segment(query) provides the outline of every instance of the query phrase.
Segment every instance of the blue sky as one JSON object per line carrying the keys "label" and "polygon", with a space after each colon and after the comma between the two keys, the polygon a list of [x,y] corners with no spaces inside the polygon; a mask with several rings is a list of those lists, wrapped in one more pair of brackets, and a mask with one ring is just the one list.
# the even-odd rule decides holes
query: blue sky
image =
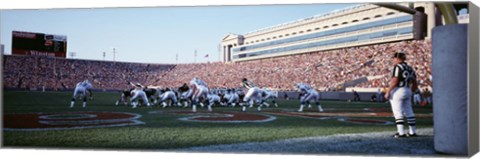
{"label": "blue sky", "polygon": [[[177,63],[175,54],[178,54],[178,63],[185,63],[215,61],[219,61],[219,53],[218,46],[222,37],[230,33],[243,34],[254,30],[325,13],[355,5],[354,3],[345,3],[341,4],[311,4],[281,5],[253,5],[231,6],[150,7],[122,8],[57,9],[22,9],[12,10],[4,9],[0,11],[0,31],[1,36],[0,43],[5,45],[5,54],[11,54],[11,34],[13,30],[17,31],[36,32],[60,35],[66,35],[68,39],[67,52],[76,52],[75,59],[84,59],[103,60],[103,52],[106,52],[105,60],[113,60],[113,48],[116,48],[115,61],[154,63]],[[195,50],[197,50],[197,57],[193,58]],[[204,58],[205,54],[209,54],[209,58]]]}

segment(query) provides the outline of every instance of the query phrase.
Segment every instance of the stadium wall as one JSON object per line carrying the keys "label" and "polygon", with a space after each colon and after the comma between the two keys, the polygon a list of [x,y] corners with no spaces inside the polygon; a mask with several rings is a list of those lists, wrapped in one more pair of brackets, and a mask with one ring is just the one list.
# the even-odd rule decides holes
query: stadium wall
{"label": "stadium wall", "polygon": [[[342,48],[368,45],[413,39],[413,16],[409,14],[371,4],[364,4],[329,13],[322,15],[310,17],[250,32],[243,35],[234,34],[230,33],[223,38],[221,44],[222,51],[221,56],[223,62],[233,62],[255,60],[259,59],[322,51]],[[430,39],[430,30],[435,24],[433,3],[415,3],[413,7],[422,7],[428,16],[427,23],[427,30],[426,39]],[[407,7],[409,3],[398,3]]]}

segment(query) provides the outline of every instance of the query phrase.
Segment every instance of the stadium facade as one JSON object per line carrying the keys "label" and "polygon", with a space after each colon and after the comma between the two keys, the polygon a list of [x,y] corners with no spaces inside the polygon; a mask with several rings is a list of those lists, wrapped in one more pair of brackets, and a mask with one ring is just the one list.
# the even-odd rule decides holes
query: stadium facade
{"label": "stadium facade", "polygon": [[[415,16],[410,14],[372,4],[362,4],[321,15],[306,18],[250,32],[243,35],[235,34],[231,33],[222,38],[221,45],[221,58],[223,62],[236,62],[283,56],[322,51],[342,48],[406,40],[413,40],[415,36]],[[435,10],[434,4],[430,2],[413,3],[413,9],[422,11],[427,15],[423,23],[426,24],[422,38],[430,39],[431,29],[436,25]],[[397,3],[406,7],[412,7],[407,3]]]}

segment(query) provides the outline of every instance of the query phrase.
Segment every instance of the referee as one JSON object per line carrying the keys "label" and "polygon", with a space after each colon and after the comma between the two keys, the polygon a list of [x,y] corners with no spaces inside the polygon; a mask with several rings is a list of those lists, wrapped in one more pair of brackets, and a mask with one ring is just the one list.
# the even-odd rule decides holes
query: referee
{"label": "referee", "polygon": [[[415,125],[416,123],[411,101],[412,92],[415,92],[417,88],[416,77],[415,71],[405,62],[406,58],[406,54],[403,52],[396,52],[392,58],[395,65],[393,69],[389,87],[385,95],[385,99],[389,99],[391,104],[392,110],[396,121],[397,133],[393,137],[397,138],[408,137],[406,136],[413,137],[417,136],[416,133],[416,129]],[[405,116],[409,127],[409,133],[405,134],[404,130]]]}

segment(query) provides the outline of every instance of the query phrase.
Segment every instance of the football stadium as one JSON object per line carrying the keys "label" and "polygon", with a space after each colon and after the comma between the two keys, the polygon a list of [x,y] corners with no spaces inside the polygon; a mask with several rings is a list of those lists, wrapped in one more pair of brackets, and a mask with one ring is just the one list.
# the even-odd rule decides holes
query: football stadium
{"label": "football stadium", "polygon": [[[229,33],[220,38],[220,62],[178,64],[146,63],[73,59],[66,58],[65,50],[67,43],[63,35],[51,35],[27,32],[15,32],[13,46],[19,48],[11,55],[3,54],[3,147],[19,148],[84,149],[232,153],[301,154],[348,154],[444,156],[434,149],[433,90],[432,65],[432,28],[443,23],[433,2],[417,2],[396,4],[414,11],[415,15],[376,4],[362,4],[321,15],[317,15],[256,30],[243,34]],[[384,97],[392,76],[392,55],[399,51],[406,52],[406,61],[415,71],[418,90],[412,94],[411,102],[415,117],[416,135],[400,139],[393,137],[398,123],[393,116],[391,102]],[[22,50],[35,49],[33,40],[27,37],[43,36],[41,43],[52,47],[29,54]],[[458,15],[459,23],[468,24],[468,14]],[[468,8],[468,4],[455,5],[457,10]],[[193,92],[207,90],[203,97]],[[313,91],[317,97],[306,99]],[[404,130],[409,130],[406,120]],[[407,120],[411,127],[413,121]]]}

